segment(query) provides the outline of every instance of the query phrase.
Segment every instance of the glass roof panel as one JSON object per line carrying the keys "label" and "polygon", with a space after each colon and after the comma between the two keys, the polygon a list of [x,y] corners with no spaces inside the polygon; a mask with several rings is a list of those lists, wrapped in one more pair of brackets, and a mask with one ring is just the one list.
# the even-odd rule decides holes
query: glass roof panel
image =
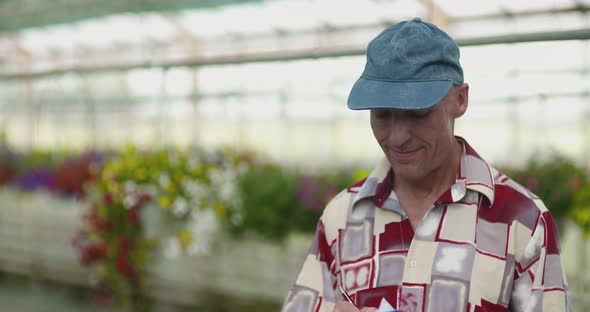
{"label": "glass roof panel", "polygon": [[[22,48],[33,56],[34,68],[45,68],[49,66],[70,63],[81,64],[112,60],[120,62],[144,56],[147,62],[152,60],[186,58],[194,55],[195,51],[205,56],[229,55],[239,53],[253,53],[341,46],[351,46],[361,50],[369,39],[386,25],[415,16],[428,19],[426,8],[417,0],[352,0],[348,1],[326,0],[276,0],[199,10],[190,10],[168,13],[123,14],[74,23],[26,30],[16,34]],[[531,0],[517,1],[498,0],[490,1],[450,0],[433,0],[451,19],[446,28],[456,39],[539,32],[549,32],[590,27],[590,15],[574,12],[528,15],[506,15],[505,13],[517,14],[523,10],[552,10],[573,7],[576,1]],[[193,36],[195,49],[186,50],[186,41],[177,38],[189,39]],[[15,65],[1,65],[8,69]],[[3,64],[15,64],[9,60]]]}
{"label": "glass roof panel", "polygon": [[[258,34],[272,34],[278,32],[295,33],[308,30],[323,29],[327,26],[332,28],[363,27],[370,25],[381,28],[383,23],[390,23],[415,16],[426,18],[428,13],[418,0],[377,1],[352,0],[348,1],[328,0],[276,0],[203,10],[189,10],[167,15],[172,19],[176,18],[179,26],[199,39],[205,40],[254,36]],[[147,41],[168,42],[173,45],[178,29],[159,13],[126,14],[90,20],[82,22],[27,30],[19,33],[24,47],[34,54],[47,54],[49,50],[70,53],[78,49],[77,45],[89,48],[103,49],[118,45],[141,45]],[[576,12],[528,16],[502,17],[504,13],[516,14],[521,11],[559,9],[573,7],[576,1],[534,0],[513,1],[509,0],[481,1],[459,0],[432,0],[452,19],[448,29],[455,37],[470,36],[483,36],[523,32],[550,31],[587,27],[590,23],[590,17]],[[490,19],[462,20],[467,16],[498,15],[498,18]]]}
{"label": "glass roof panel", "polygon": [[498,14],[501,10],[498,1],[480,1],[458,0],[433,0],[447,15],[454,18],[458,18],[462,17],[494,14]]}

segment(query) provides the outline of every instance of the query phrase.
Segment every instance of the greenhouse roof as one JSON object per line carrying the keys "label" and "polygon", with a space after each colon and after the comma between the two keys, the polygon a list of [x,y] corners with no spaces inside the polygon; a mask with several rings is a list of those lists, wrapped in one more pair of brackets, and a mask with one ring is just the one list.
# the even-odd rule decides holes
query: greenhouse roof
{"label": "greenhouse roof", "polygon": [[212,8],[229,5],[253,2],[261,2],[262,0],[150,0],[104,0],[98,1],[90,0],[0,0],[0,31],[15,31],[21,29],[73,22],[116,14],[173,11],[192,9]]}
{"label": "greenhouse roof", "polygon": [[197,0],[129,0],[125,1],[59,0],[50,1],[32,0],[0,0],[0,80],[60,74],[71,72],[96,72],[151,67],[169,68],[180,66],[193,66],[275,61],[357,55],[363,54],[367,41],[387,25],[416,16],[435,23],[446,30],[462,45],[474,45],[563,40],[590,40],[590,0],[494,0],[484,1],[462,0]]}

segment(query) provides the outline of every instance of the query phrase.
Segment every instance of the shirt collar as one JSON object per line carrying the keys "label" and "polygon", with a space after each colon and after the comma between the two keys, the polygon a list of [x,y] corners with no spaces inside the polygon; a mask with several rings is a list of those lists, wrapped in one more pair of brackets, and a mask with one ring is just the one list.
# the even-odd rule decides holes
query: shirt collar
{"label": "shirt collar", "polygon": [[476,151],[470,146],[466,140],[460,137],[455,137],[462,144],[462,154],[458,177],[461,177],[465,179],[465,188],[481,193],[488,199],[490,208],[494,201],[495,187],[494,178],[492,174],[492,170],[488,163],[480,157]]}
{"label": "shirt collar", "polygon": [[[467,190],[471,190],[483,194],[488,200],[491,206],[494,200],[494,182],[490,167],[464,139],[460,137],[456,137],[457,141],[461,144],[462,150],[460,165],[458,169],[456,181],[449,190],[442,194],[435,204],[440,204],[456,202],[462,199],[466,194]],[[392,191],[393,171],[389,162],[384,155],[373,170],[360,187],[354,200],[353,207],[359,200],[372,197],[373,204],[378,207],[383,207],[390,203],[389,199],[397,202],[397,199]]]}

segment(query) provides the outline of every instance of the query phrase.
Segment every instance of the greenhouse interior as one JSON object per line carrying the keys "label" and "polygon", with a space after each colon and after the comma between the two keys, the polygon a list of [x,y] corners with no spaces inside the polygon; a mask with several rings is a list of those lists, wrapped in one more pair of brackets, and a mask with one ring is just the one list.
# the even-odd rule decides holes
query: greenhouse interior
{"label": "greenhouse interior", "polygon": [[590,119],[590,0],[213,0],[102,0],[0,0],[0,311],[279,311],[305,259],[325,205],[343,189],[368,176],[383,153],[371,132],[368,112],[349,110],[346,105],[349,92],[365,66],[367,45],[382,30],[401,21],[418,17],[446,31],[460,46],[462,67],[469,87],[469,110],[455,122],[455,133],[468,141],[484,159],[542,198],[558,226],[562,265],[574,311],[590,311]]}

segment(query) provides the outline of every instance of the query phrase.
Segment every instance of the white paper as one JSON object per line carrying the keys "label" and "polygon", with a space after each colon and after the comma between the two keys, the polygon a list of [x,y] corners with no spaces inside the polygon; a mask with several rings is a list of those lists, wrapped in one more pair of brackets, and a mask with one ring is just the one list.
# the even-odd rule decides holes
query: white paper
{"label": "white paper", "polygon": [[397,310],[392,307],[388,301],[384,298],[383,297],[378,308],[377,312],[397,312]]}

